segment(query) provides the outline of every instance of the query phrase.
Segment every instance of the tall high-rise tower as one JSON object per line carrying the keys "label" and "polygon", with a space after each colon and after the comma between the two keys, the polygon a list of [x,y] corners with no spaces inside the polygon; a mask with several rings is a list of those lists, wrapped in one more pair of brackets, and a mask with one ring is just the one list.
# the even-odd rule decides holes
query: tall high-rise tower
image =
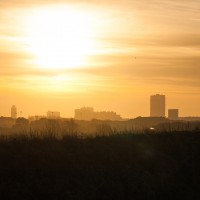
{"label": "tall high-rise tower", "polygon": [[153,117],[165,117],[165,95],[155,94],[157,95],[154,95],[150,96],[150,116]]}
{"label": "tall high-rise tower", "polygon": [[11,118],[12,118],[16,119],[17,117],[17,108],[14,104],[11,108]]}

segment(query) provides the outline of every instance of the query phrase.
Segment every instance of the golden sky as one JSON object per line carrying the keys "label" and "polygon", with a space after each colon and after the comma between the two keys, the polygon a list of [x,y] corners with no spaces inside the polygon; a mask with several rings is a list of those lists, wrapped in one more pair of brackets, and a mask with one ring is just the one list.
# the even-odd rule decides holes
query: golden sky
{"label": "golden sky", "polygon": [[74,109],[86,106],[92,106],[96,111],[107,110],[113,110],[125,117],[149,116],[149,96],[158,93],[165,94],[167,98],[167,108],[180,108],[180,116],[195,116],[200,115],[200,6],[199,0],[119,0],[86,1],[74,0],[0,0],[0,115],[9,117],[11,105],[15,104],[25,117],[38,114],[45,114],[49,110],[60,111],[63,117],[73,117]]}

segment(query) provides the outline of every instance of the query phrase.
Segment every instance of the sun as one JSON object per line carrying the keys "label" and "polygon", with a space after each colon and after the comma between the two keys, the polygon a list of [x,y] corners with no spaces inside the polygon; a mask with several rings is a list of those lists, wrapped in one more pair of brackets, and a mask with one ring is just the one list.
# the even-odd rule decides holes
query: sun
{"label": "sun", "polygon": [[81,67],[87,64],[86,61],[87,56],[93,51],[95,44],[94,37],[95,33],[94,22],[89,14],[85,12],[81,11],[68,9],[64,7],[52,7],[54,8],[49,8],[37,10],[31,14],[27,21],[27,29],[28,34],[27,41],[29,49],[36,57],[35,61],[38,66],[43,68],[54,69],[68,69]]}

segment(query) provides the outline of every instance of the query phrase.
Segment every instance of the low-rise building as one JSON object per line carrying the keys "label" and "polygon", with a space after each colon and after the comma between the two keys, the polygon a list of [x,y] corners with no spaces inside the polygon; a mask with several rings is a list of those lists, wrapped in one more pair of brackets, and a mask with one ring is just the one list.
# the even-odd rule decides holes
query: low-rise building
{"label": "low-rise building", "polygon": [[118,121],[122,120],[121,116],[112,111],[105,111],[95,112],[93,108],[91,107],[82,107],[84,108],[76,109],[75,110],[75,119],[78,120],[84,120],[89,121],[93,119],[104,120]]}
{"label": "low-rise building", "polygon": [[179,116],[179,110],[177,109],[168,109],[168,119],[173,120],[178,120]]}

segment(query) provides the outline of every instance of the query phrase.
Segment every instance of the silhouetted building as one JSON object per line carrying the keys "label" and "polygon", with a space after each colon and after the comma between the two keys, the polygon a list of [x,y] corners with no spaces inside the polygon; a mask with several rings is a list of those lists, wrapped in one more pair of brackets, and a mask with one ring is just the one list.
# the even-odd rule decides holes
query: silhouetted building
{"label": "silhouetted building", "polygon": [[82,107],[84,108],[76,109],[75,110],[75,119],[78,120],[85,120],[89,121],[93,119],[103,120],[107,120],[118,121],[122,120],[121,116],[112,111],[108,111],[94,112],[94,109],[91,107]]}
{"label": "silhouetted building", "polygon": [[50,119],[59,119],[60,117],[60,112],[54,111],[48,111],[47,114],[47,118]]}
{"label": "silhouetted building", "polygon": [[17,108],[14,104],[11,108],[11,118],[12,118],[16,119],[17,117]]}
{"label": "silhouetted building", "polygon": [[153,117],[165,117],[165,95],[155,94],[157,95],[154,95],[150,96],[150,116]]}
{"label": "silhouetted building", "polygon": [[89,121],[93,119],[94,113],[94,109],[91,107],[82,107],[84,108],[76,109],[75,110],[75,119],[80,120],[87,120]]}
{"label": "silhouetted building", "polygon": [[48,118],[45,116],[40,115],[37,115],[33,116],[29,116],[28,120],[29,118],[29,122],[30,122],[42,119],[43,118]]}
{"label": "silhouetted building", "polygon": [[16,123],[16,119],[11,117],[0,117],[0,128],[12,128]]}
{"label": "silhouetted building", "polygon": [[119,121],[122,120],[121,116],[117,114],[115,113],[117,112],[109,111],[102,111],[100,112],[94,112],[94,116],[93,117],[94,119],[105,120]]}
{"label": "silhouetted building", "polygon": [[178,120],[179,116],[179,110],[177,109],[169,109],[168,112],[168,118],[171,120]]}

